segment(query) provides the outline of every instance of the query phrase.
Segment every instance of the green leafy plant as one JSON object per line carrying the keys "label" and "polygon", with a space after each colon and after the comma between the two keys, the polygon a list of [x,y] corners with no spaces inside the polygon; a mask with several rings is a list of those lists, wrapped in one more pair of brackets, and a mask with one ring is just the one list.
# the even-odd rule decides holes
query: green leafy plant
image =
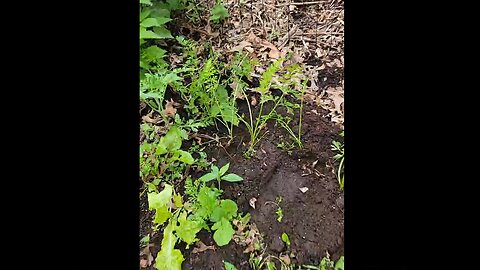
{"label": "green leafy plant", "polygon": [[344,270],[344,256],[342,256],[336,261],[338,262],[331,261],[328,253],[327,252],[327,256],[323,258],[318,266],[307,265],[303,265],[302,268],[303,269],[322,270]]}
{"label": "green leafy plant", "polygon": [[280,204],[282,200],[283,199],[279,196],[275,198],[277,199],[276,200],[275,204],[277,205],[277,209],[275,213],[276,213],[277,217],[277,221],[280,222],[282,221],[283,217],[283,211],[281,207],[280,208]]}
{"label": "green leafy plant", "polygon": [[211,14],[209,20],[215,22],[213,23],[218,23],[222,20],[223,20],[229,17],[228,11],[223,4],[219,3],[221,2],[219,0],[216,5],[212,7]]}
{"label": "green leafy plant", "polygon": [[243,178],[233,173],[230,173],[226,175],[225,174],[229,168],[230,164],[228,163],[223,166],[220,170],[217,166],[213,165],[212,164],[211,171],[211,172],[206,174],[202,176],[199,180],[204,182],[208,182],[212,180],[216,179],[218,183],[218,187],[220,190],[220,182],[223,180],[229,182],[238,182],[243,180]]}
{"label": "green leafy plant", "polygon": [[[340,186],[340,190],[343,190],[344,186],[344,143],[341,143],[337,141],[333,141],[332,144],[332,151],[337,152],[337,153],[334,157],[335,160],[340,161],[339,168],[338,166],[337,173],[337,178]],[[343,139],[344,135],[344,132],[343,130],[340,134]]]}
{"label": "green leafy plant", "polygon": [[[245,124],[250,135],[250,139],[249,146],[244,155],[247,158],[252,156],[255,146],[266,133],[261,134],[262,130],[266,127],[268,120],[275,120],[277,124],[281,125],[289,134],[293,138],[300,148],[302,148],[301,137],[301,118],[303,107],[303,90],[306,86],[306,80],[301,84],[303,87],[301,92],[294,87],[297,84],[300,66],[296,65],[288,67],[281,77],[278,78],[277,82],[273,83],[274,76],[282,67],[282,63],[286,60],[283,58],[279,58],[270,65],[262,75],[259,86],[254,91],[260,94],[260,106],[258,115],[254,121],[253,116],[253,112],[249,102],[247,103],[249,114],[249,121],[245,120],[243,116],[239,119]],[[299,108],[300,114],[300,120],[297,134],[292,130],[289,125],[292,118],[283,115],[276,111],[279,107],[286,109],[287,113],[293,115],[295,109]],[[287,97],[297,98],[302,100],[300,105],[289,101]],[[264,109],[267,102],[274,103],[268,113],[264,113]],[[279,95],[273,95],[270,89],[273,87],[282,93]],[[246,93],[242,88],[242,93],[247,101],[248,99]]]}
{"label": "green leafy plant", "polygon": [[232,225],[232,221],[237,215],[238,208],[236,203],[229,199],[219,199],[222,191],[214,187],[207,186],[208,179],[217,179],[228,181],[237,182],[240,177],[234,174],[223,175],[227,172],[229,166],[228,164],[219,169],[215,174],[209,173],[209,177],[200,178],[193,182],[191,178],[187,178],[185,186],[189,201],[189,203],[183,203],[182,197],[174,192],[173,185],[165,184],[161,192],[152,191],[148,193],[148,197],[149,209],[155,210],[155,217],[153,220],[156,229],[168,221],[168,224],[164,230],[164,234],[161,249],[157,256],[157,269],[180,269],[183,257],[179,250],[174,248],[176,241],[180,240],[186,243],[187,247],[197,241],[196,235],[203,228],[214,231],[213,238],[218,246],[223,246],[228,244],[231,240],[235,232]]}

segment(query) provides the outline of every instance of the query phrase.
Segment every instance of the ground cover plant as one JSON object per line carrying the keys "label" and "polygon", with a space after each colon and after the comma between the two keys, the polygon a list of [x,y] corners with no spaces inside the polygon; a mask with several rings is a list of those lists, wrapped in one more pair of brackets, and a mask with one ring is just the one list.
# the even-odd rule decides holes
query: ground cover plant
{"label": "ground cover plant", "polygon": [[[141,0],[139,4],[140,16],[140,83],[139,87],[140,107],[139,175],[141,206],[139,241],[140,253],[140,269],[313,269],[344,270],[343,239],[343,131],[343,2],[290,5],[285,1],[266,1],[262,3],[246,0]],[[313,18],[322,18],[325,36],[319,34],[319,21]]]}

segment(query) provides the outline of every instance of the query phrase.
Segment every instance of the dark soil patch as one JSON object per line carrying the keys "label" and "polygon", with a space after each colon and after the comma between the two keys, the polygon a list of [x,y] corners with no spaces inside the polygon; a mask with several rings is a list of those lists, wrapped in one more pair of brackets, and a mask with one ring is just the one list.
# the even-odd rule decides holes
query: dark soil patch
{"label": "dark soil patch", "polygon": [[[240,212],[250,212],[252,216],[251,222],[255,223],[263,235],[268,254],[277,255],[286,249],[279,237],[284,232],[288,233],[291,243],[291,249],[297,258],[293,262],[297,264],[317,264],[327,251],[336,259],[343,254],[343,193],[339,191],[337,179],[332,171],[333,161],[330,146],[333,139],[338,139],[339,130],[328,120],[311,112],[311,108],[306,107],[303,127],[304,150],[293,150],[290,155],[276,147],[280,140],[288,138],[281,129],[271,126],[268,133],[257,147],[257,154],[247,161],[242,155],[246,148],[242,142],[248,143],[248,134],[237,132],[236,140],[227,149],[229,156],[223,148],[209,148],[209,157],[217,158],[219,166],[231,162],[231,171],[242,176],[245,181],[235,184],[223,183],[222,187],[225,191],[223,198],[232,198],[237,202]],[[226,260],[236,265],[238,269],[249,269],[247,254],[243,254],[244,248],[232,242],[228,246],[196,254],[185,254],[186,258],[182,269],[223,269],[222,260]],[[276,220],[276,205],[268,202],[275,202],[277,195],[282,197],[281,207],[284,215],[281,223]],[[200,237],[206,245],[214,244],[209,233],[205,233]],[[249,199],[256,197],[256,209],[249,207]],[[307,187],[308,191],[302,193],[299,188]],[[318,111],[323,112],[320,108],[314,108]],[[315,167],[311,167],[315,161]]]}

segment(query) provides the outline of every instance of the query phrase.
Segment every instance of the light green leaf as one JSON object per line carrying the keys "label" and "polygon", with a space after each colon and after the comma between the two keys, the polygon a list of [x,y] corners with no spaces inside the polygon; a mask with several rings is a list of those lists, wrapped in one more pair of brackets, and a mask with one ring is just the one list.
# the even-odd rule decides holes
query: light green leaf
{"label": "light green leaf", "polygon": [[222,177],[221,179],[229,182],[238,182],[243,180],[243,178],[235,174],[231,173],[229,174],[228,174]]}
{"label": "light green leaf", "polygon": [[161,27],[155,27],[153,28],[155,33],[162,39],[173,38],[170,31],[166,28],[163,26],[159,26]]}
{"label": "light green leaf", "polygon": [[221,220],[213,225],[211,229],[216,230],[213,236],[213,237],[215,241],[218,246],[224,246],[228,244],[232,238],[233,235],[235,231],[234,232],[232,225],[227,219],[223,218]]}
{"label": "light green leaf", "polygon": [[209,20],[214,21],[216,21],[224,19],[228,17],[229,16],[228,11],[223,5],[219,4],[217,4],[212,8],[211,15],[209,19]]}
{"label": "light green leaf", "polygon": [[149,0],[140,0],[140,4],[152,5],[152,2]]}
{"label": "light green leaf", "polygon": [[141,27],[140,30],[140,39],[162,39],[162,38],[159,34],[155,33],[154,32],[150,30],[146,30],[145,28]]}
{"label": "light green leaf", "polygon": [[182,143],[182,136],[181,131],[178,127],[174,126],[172,126],[169,131],[164,135],[166,136],[161,137],[159,144],[159,148],[161,146],[165,148],[166,151],[171,152],[172,152],[181,148]]}
{"label": "light green leaf", "polygon": [[182,79],[182,78],[178,76],[175,72],[169,72],[171,73],[167,73],[162,79],[162,80],[165,84],[169,84],[176,81],[181,81]]}
{"label": "light green leaf", "polygon": [[238,270],[234,265],[229,262],[225,261],[223,261],[225,269],[226,270]]}
{"label": "light green leaf", "polygon": [[143,51],[149,59],[159,59],[163,58],[166,52],[166,50],[162,49],[155,45],[151,46],[149,46],[149,47],[143,50]]}
{"label": "light green leaf", "polygon": [[158,26],[164,25],[166,23],[172,21],[172,19],[167,17],[157,17],[156,19],[158,23]]}
{"label": "light green leaf", "polygon": [[222,202],[214,209],[210,218],[212,222],[217,222],[224,218],[228,220],[230,220],[235,216],[236,216],[238,208],[236,203],[232,200],[226,199],[227,200],[222,200]]}
{"label": "light green leaf", "polygon": [[195,220],[187,219],[187,213],[188,212],[184,211],[179,215],[178,221],[181,225],[176,228],[176,232],[177,236],[189,245],[193,243],[198,240],[195,235],[202,229],[203,225],[201,221],[197,220]]}
{"label": "light green leaf", "polygon": [[140,23],[140,27],[141,26],[146,28],[156,26],[161,26],[157,20],[157,18],[148,18],[144,20]]}
{"label": "light green leaf", "polygon": [[184,258],[180,250],[174,248],[177,239],[173,232],[173,224],[169,223],[165,229],[163,235],[163,239],[161,245],[161,249],[156,258],[156,268],[159,270],[181,270],[181,266]]}
{"label": "light green leaf", "polygon": [[335,265],[334,270],[344,270],[344,256],[341,256],[337,261]]}
{"label": "light green leaf", "polygon": [[202,218],[206,219],[210,216],[217,204],[217,198],[219,194],[219,193],[212,189],[206,186],[204,186],[199,190],[198,194],[197,199],[199,206],[197,210],[197,215]]}
{"label": "light green leaf", "polygon": [[276,270],[275,264],[271,261],[268,261],[266,265],[267,265],[267,270]]}
{"label": "light green leaf", "polygon": [[224,165],[219,171],[219,175],[221,176],[223,175],[228,171],[229,167],[230,164],[228,163]]}
{"label": "light green leaf", "polygon": [[153,219],[153,223],[158,224],[162,224],[169,219],[172,215],[172,214],[169,210],[167,205],[164,206],[156,209],[155,218]]}
{"label": "light green leaf", "polygon": [[160,208],[168,204],[168,203],[172,197],[173,189],[172,185],[166,184],[165,183],[165,187],[160,193],[154,194],[156,193],[149,193],[148,196],[149,209],[151,210]]}
{"label": "light green leaf", "polygon": [[183,207],[183,203],[182,196],[179,194],[174,194],[173,198],[174,204],[177,208],[179,208]]}
{"label": "light green leaf", "polygon": [[212,172],[208,173],[199,178],[200,181],[204,182],[208,182],[212,180],[217,178],[217,175]]}
{"label": "light green leaf", "polygon": [[190,165],[194,163],[194,159],[190,153],[186,151],[181,150],[179,149],[180,150],[176,150],[172,153],[174,153],[174,157],[171,159],[176,160],[178,160],[184,162],[182,163],[190,164]]}
{"label": "light green leaf", "polygon": [[290,247],[290,241],[288,236],[284,231],[281,236],[282,241],[286,243],[288,247],[289,245]]}
{"label": "light green leaf", "polygon": [[150,15],[152,11],[151,9],[143,9],[145,10],[141,10],[140,15],[140,21],[142,21]]}

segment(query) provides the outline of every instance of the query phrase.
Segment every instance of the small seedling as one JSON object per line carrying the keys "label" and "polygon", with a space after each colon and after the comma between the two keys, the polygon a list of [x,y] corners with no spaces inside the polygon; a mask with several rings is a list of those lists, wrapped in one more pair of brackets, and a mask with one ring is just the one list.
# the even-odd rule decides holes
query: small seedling
{"label": "small seedling", "polygon": [[[344,169],[344,143],[341,143],[337,141],[333,141],[332,144],[332,151],[339,153],[337,154],[333,157],[336,161],[340,160],[340,163],[337,172],[337,178],[340,186],[340,190],[343,190],[344,186],[344,173],[343,175]],[[340,136],[344,137],[344,131],[340,132]]]}
{"label": "small seedling", "polygon": [[243,180],[243,178],[233,173],[228,174],[224,175],[227,171],[229,168],[229,163],[228,163],[219,169],[216,165],[212,165],[211,170],[211,172],[206,174],[199,178],[200,181],[204,182],[208,182],[212,180],[216,179],[218,183],[218,187],[220,190],[220,182],[223,180],[229,182],[238,182]]}
{"label": "small seedling", "polygon": [[290,247],[290,243],[291,245],[289,238],[289,236],[284,232],[283,234],[282,232],[281,238],[284,243],[287,244],[288,247]]}
{"label": "small seedling", "polygon": [[221,2],[219,0],[216,5],[212,7],[211,14],[209,20],[215,22],[213,23],[218,23],[222,20],[226,19],[229,16],[228,11],[223,4],[219,3]]}
{"label": "small seedling", "polygon": [[283,211],[281,207],[280,208],[280,204],[282,200],[281,196],[278,196],[275,203],[278,207],[275,213],[276,213],[277,217],[277,221],[280,222],[282,221],[283,217]]}
{"label": "small seedling", "polygon": [[224,266],[225,266],[225,270],[237,270],[237,268],[231,263],[227,261],[223,260]]}

